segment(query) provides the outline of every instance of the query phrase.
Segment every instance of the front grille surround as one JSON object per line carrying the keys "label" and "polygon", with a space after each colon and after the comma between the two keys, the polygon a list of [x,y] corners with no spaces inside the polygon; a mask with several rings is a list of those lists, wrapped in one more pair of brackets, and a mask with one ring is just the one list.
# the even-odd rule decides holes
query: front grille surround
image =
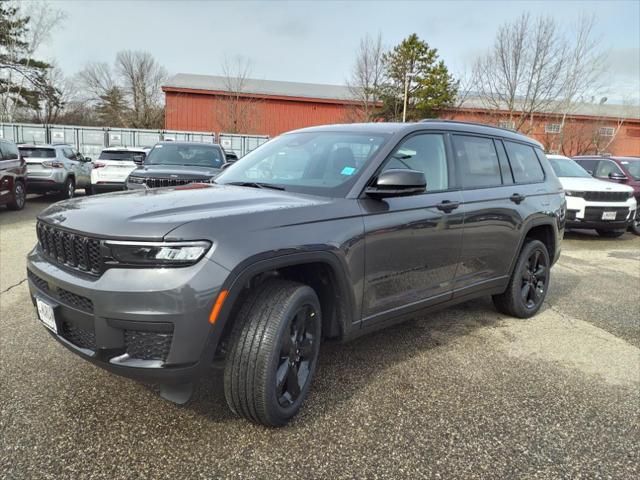
{"label": "front grille surround", "polygon": [[584,198],[586,201],[603,202],[626,202],[630,198],[627,192],[601,191],[588,191],[584,193]]}
{"label": "front grille surround", "polygon": [[185,185],[193,183],[209,183],[212,177],[188,178],[177,178],[155,177],[144,177],[141,183],[145,185],[150,188],[156,188],[178,186]]}
{"label": "front grille surround", "polygon": [[100,240],[86,236],[73,233],[39,221],[36,226],[38,243],[45,256],[56,263],[87,273],[94,275],[98,275],[102,273],[104,266]]}

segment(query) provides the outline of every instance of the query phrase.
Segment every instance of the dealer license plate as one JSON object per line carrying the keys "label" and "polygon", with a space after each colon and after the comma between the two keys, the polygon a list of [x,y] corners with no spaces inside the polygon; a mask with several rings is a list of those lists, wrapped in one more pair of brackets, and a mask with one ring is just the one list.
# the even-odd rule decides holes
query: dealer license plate
{"label": "dealer license plate", "polygon": [[602,213],[602,220],[615,220],[616,218],[616,213],[615,211],[611,212],[608,212],[606,211]]}
{"label": "dealer license plate", "polygon": [[55,320],[55,315],[53,306],[38,298],[36,298],[36,302],[38,313],[40,319],[44,325],[55,333],[57,333],[57,328]]}

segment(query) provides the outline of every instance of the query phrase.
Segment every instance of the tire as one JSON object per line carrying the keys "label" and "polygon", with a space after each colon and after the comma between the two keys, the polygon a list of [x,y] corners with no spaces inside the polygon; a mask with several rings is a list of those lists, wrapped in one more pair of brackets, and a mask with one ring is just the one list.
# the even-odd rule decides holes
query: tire
{"label": "tire", "polygon": [[70,199],[74,197],[75,193],[75,181],[73,177],[68,177],[65,182],[63,190],[62,189],[61,195],[63,199]]}
{"label": "tire", "polygon": [[540,240],[528,240],[522,248],[505,292],[492,297],[495,307],[502,313],[519,318],[529,318],[536,314],[543,304],[548,288],[550,277],[550,258],[546,246]]}
{"label": "tire", "polygon": [[599,234],[598,235],[604,238],[617,238],[621,236],[625,233],[625,230],[606,230],[598,229],[595,231]]}
{"label": "tire", "polygon": [[318,299],[313,289],[306,285],[291,281],[279,280],[269,280],[248,295],[239,309],[231,335],[224,372],[224,390],[227,403],[233,412],[253,422],[272,427],[284,426],[299,410],[308,392],[316,367],[321,336],[321,313]]}
{"label": "tire", "polygon": [[629,231],[636,235],[640,236],[640,211],[636,213],[636,217],[632,223],[629,228]]}
{"label": "tire", "polygon": [[92,184],[90,184],[84,188],[85,194],[87,196],[89,196],[95,194],[95,192]]}
{"label": "tire", "polygon": [[24,208],[26,201],[26,189],[24,183],[20,181],[16,181],[14,184],[13,196],[13,200],[6,205],[11,210],[21,210]]}

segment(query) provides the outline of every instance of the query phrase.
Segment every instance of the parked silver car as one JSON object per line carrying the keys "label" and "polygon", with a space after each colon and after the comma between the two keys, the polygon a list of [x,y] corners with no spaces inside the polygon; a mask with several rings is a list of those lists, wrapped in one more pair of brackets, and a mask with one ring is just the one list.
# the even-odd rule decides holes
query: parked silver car
{"label": "parked silver car", "polygon": [[92,193],[91,176],[93,165],[91,158],[83,156],[78,150],[67,144],[57,144],[53,145],[18,145],[20,153],[27,163],[27,192],[37,193],[59,192],[64,199],[72,198],[75,194],[76,188],[82,188],[88,196]]}

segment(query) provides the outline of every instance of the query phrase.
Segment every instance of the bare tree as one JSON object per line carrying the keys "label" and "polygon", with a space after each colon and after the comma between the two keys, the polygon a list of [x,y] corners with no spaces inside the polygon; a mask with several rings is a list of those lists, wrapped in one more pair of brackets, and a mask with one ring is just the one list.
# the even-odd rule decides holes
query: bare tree
{"label": "bare tree", "polygon": [[230,59],[225,57],[222,67],[225,93],[221,104],[216,113],[220,127],[225,133],[252,133],[259,123],[257,104],[261,102],[259,98],[247,95],[247,88],[251,73],[252,66],[250,61],[240,56]]}
{"label": "bare tree", "polygon": [[499,30],[492,49],[477,61],[474,67],[475,88],[487,108],[506,112],[505,117],[512,123],[515,130],[529,132],[532,127],[533,113],[550,111],[562,95],[564,88],[563,73],[567,56],[566,46],[554,20],[543,16],[533,20],[529,14],[523,14],[517,21],[503,25]]}
{"label": "bare tree", "polygon": [[383,79],[385,68],[383,60],[384,51],[381,33],[378,33],[376,37],[366,34],[360,41],[350,78],[347,82],[348,87],[353,97],[358,100],[358,107],[355,113],[357,118],[361,121],[370,121],[374,119],[377,106],[380,99],[380,86]]}
{"label": "bare tree", "polygon": [[47,90],[46,72],[43,72],[50,66],[43,62],[35,60],[34,56],[43,44],[50,39],[52,33],[66,19],[66,14],[61,10],[54,8],[46,1],[36,2],[22,2],[14,1],[7,3],[15,9],[18,18],[26,19],[27,27],[20,41],[11,42],[3,46],[6,50],[7,57],[16,59],[13,68],[4,69],[7,75],[6,84],[12,86],[12,92],[2,95],[1,103],[3,115],[10,121],[14,119],[18,108],[25,107],[24,102],[16,101],[25,95],[26,90],[36,92],[33,98],[32,106],[37,104],[36,96],[42,89]]}
{"label": "bare tree", "polygon": [[132,116],[131,121],[132,126],[138,128],[148,128],[161,127],[164,113],[163,107],[161,86],[167,77],[167,70],[158,63],[150,53],[138,51],[120,51],[116,57],[116,70],[122,81],[124,89],[130,100]]}

